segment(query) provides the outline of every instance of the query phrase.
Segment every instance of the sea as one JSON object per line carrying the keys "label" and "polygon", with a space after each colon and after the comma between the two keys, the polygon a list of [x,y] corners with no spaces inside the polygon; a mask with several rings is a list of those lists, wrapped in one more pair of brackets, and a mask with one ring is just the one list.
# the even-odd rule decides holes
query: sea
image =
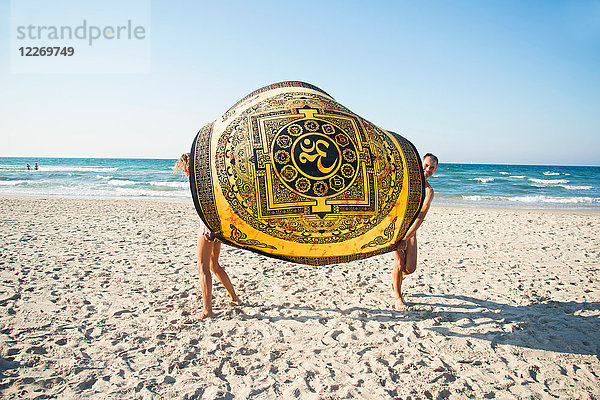
{"label": "sea", "polygon": [[[0,157],[0,195],[75,198],[127,198],[164,199],[192,201],[187,176],[171,171],[176,159],[123,159],[101,158],[18,158]],[[595,209],[600,207],[600,167],[594,166],[503,165],[493,164],[460,164],[441,163],[436,172],[429,180],[435,191],[434,205],[482,206],[520,208],[588,208]],[[38,170],[33,169],[37,162]]]}

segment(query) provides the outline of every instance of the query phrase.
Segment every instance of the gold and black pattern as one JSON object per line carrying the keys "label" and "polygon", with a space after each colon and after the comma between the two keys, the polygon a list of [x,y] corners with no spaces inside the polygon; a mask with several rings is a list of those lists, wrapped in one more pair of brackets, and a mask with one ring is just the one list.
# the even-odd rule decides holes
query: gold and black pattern
{"label": "gold and black pattern", "polygon": [[322,93],[327,96],[331,97],[326,92],[319,88],[311,84],[305,82],[297,81],[285,81],[265,86],[252,92],[240,100],[236,103],[222,116],[222,120],[224,121],[232,115],[234,111],[239,105],[252,98],[257,96],[262,93],[271,90],[281,88],[306,88],[314,90]]}
{"label": "gold and black pattern", "polygon": [[[309,84],[293,82],[285,82],[259,89],[242,99],[217,122],[200,130],[191,153],[195,172],[190,175],[194,202],[205,224],[225,243],[282,259],[312,265],[322,265],[356,260],[393,250],[398,239],[405,234],[421,207],[424,195],[424,182],[419,157],[413,146],[403,138],[383,130],[354,114],[321,90]],[[325,256],[330,251],[335,255]],[[277,88],[277,94],[270,91]]]}
{"label": "gold and black pattern", "polygon": [[192,148],[191,155],[193,162],[190,162],[190,179],[195,206],[204,223],[212,232],[219,233],[221,230],[221,225],[217,211],[211,171],[206,166],[210,165],[210,143],[213,124],[211,123],[206,125],[198,132]]}
{"label": "gold and black pattern", "polygon": [[[363,259],[369,257],[380,255],[390,252],[396,249],[396,245],[391,245],[386,247],[371,251],[367,253],[358,253],[341,256],[308,257],[304,256],[295,256],[279,257],[286,260],[302,264],[315,266],[335,264],[341,264]],[[261,253],[267,255],[266,253]]]}
{"label": "gold and black pattern", "polygon": [[403,137],[394,132],[390,132],[394,137],[405,155],[407,167],[406,169],[411,174],[409,179],[413,184],[409,186],[408,200],[406,210],[406,215],[409,216],[413,215],[413,218],[405,218],[403,221],[399,231],[399,236],[396,241],[402,240],[404,236],[419,213],[423,203],[425,195],[425,190],[423,170],[422,164],[418,153],[415,147]]}
{"label": "gold and black pattern", "polygon": [[358,161],[356,157],[356,147],[348,135],[335,126],[322,120],[314,119],[305,119],[295,121],[282,128],[274,138],[271,152],[274,156],[274,170],[287,188],[303,197],[316,199],[332,197],[341,193],[351,185],[358,171]]}
{"label": "gold and black pattern", "polygon": [[395,228],[395,224],[397,220],[396,216],[384,231],[382,235],[377,237],[361,247],[361,249],[372,247],[380,246],[385,244],[393,239]]}
{"label": "gold and black pattern", "polygon": [[[252,131],[247,133],[252,139],[253,166],[256,178],[256,188],[254,192],[259,198],[246,203],[258,205],[258,209],[243,207],[238,188],[233,184],[235,171],[231,166],[232,158],[227,155],[236,153],[233,135],[248,130],[248,122],[244,114],[231,123],[238,129],[225,131],[217,144],[217,169],[226,172],[218,176],[223,193],[238,216],[257,230],[278,238],[299,243],[338,243],[361,235],[380,223],[394,205],[402,189],[402,160],[399,152],[390,138],[382,134],[380,140],[386,144],[375,148],[363,131],[362,124],[354,115],[328,109],[326,114],[319,108],[304,107],[287,113],[279,111],[259,113],[256,109],[249,119]],[[385,171],[389,178],[383,184],[376,182],[373,166],[379,166],[371,156],[374,152],[381,159],[394,166],[393,171]],[[356,213],[368,215],[368,219],[362,219],[360,224],[353,224],[344,229],[332,221],[339,220],[340,215],[350,215]],[[321,96],[305,94],[305,101],[326,106],[332,101]],[[298,218],[307,222],[299,225],[299,231],[289,231],[288,218]],[[336,230],[320,226],[325,222],[333,224]],[[340,124],[354,130],[349,132],[340,129]],[[320,228],[306,230],[306,225]],[[274,96],[269,102],[274,102],[278,96]],[[276,122],[284,119],[285,124]],[[341,123],[333,123],[337,118]]]}
{"label": "gold and black pattern", "polygon": [[248,236],[232,224],[229,226],[232,230],[231,239],[239,245],[250,246],[261,249],[268,249],[277,250],[276,247],[259,241],[254,239],[248,239]]}
{"label": "gold and black pattern", "polygon": [[396,249],[396,245],[393,244],[383,248],[372,250],[367,253],[358,253],[341,256],[322,256],[318,257],[300,256],[289,255],[285,256],[271,253],[261,249],[250,248],[244,245],[225,239],[224,238],[223,242],[233,247],[247,250],[251,250],[256,253],[274,258],[306,265],[317,266],[336,264],[341,264],[350,262],[391,252]]}

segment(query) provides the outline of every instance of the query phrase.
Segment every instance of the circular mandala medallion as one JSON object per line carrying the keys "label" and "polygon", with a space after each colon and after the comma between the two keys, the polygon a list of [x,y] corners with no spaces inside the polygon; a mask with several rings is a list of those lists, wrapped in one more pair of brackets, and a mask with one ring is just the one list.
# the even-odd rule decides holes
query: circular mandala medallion
{"label": "circular mandala medallion", "polygon": [[352,137],[338,127],[322,120],[311,118],[292,122],[280,129],[272,142],[271,157],[274,161],[272,166],[287,188],[304,197],[315,198],[331,197],[339,194],[346,190],[353,182],[359,169],[357,150]]}

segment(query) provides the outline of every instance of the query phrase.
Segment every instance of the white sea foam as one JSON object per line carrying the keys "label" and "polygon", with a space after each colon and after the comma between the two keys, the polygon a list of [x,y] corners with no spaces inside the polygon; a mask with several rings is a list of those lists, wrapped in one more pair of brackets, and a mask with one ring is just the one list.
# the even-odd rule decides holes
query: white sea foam
{"label": "white sea foam", "polygon": [[494,181],[494,179],[493,177],[490,177],[486,178],[473,178],[469,180],[471,180],[480,182],[484,184],[490,182]]}
{"label": "white sea foam", "polygon": [[152,186],[160,187],[181,188],[189,188],[189,183],[185,182],[150,182],[151,187]]}
{"label": "white sea foam", "polygon": [[490,201],[504,201],[526,203],[542,203],[565,204],[600,204],[600,198],[586,197],[560,197],[539,195],[533,196],[490,196],[470,195],[466,196],[464,195],[461,197],[465,200],[481,202],[485,200]]}
{"label": "white sea foam", "polygon": [[106,172],[117,171],[119,167],[109,167],[91,166],[87,167],[87,166],[83,167],[69,166],[57,166],[51,165],[47,166],[43,165],[39,167],[39,171],[56,172],[60,171],[61,172],[75,171],[78,172]]}
{"label": "white sea foam", "polygon": [[543,173],[544,175],[549,176],[557,176],[561,174],[557,172],[547,171]]}
{"label": "white sea foam", "polygon": [[135,198],[141,197],[150,198],[190,198],[191,194],[189,190],[177,190],[159,191],[148,188],[132,188],[128,187],[103,185],[103,187],[83,185],[65,186],[56,186],[52,185],[45,187],[36,187],[24,184],[15,186],[0,186],[0,194],[5,195],[21,195],[48,196],[82,198],[124,198],[122,197]]}
{"label": "white sea foam", "polygon": [[154,191],[146,189],[139,189],[129,188],[117,187],[115,191],[121,196],[142,197],[190,197],[191,193],[188,191]]}
{"label": "white sea foam", "polygon": [[566,184],[570,182],[569,180],[561,179],[556,179],[552,180],[552,179],[545,180],[543,179],[529,178],[529,182],[530,181],[537,184],[544,185],[557,185]]}
{"label": "white sea foam", "polygon": [[585,186],[567,185],[559,185],[559,186],[569,190],[588,190],[592,189],[592,186]]}
{"label": "white sea foam", "polygon": [[25,184],[29,181],[21,180],[14,180],[10,181],[0,181],[0,186],[14,186],[22,184]]}
{"label": "white sea foam", "polygon": [[3,164],[1,165],[0,166],[0,170],[7,171],[22,171],[27,170],[26,165],[26,164],[21,165],[23,166],[11,164]]}
{"label": "white sea foam", "polygon": [[[17,187],[23,189],[45,188],[49,187],[56,186],[55,182],[44,180],[30,180],[32,181],[24,180],[16,180],[12,181],[0,181],[0,186],[11,187]],[[64,186],[69,184],[63,183]]]}
{"label": "white sea foam", "polygon": [[518,179],[522,179],[526,178],[526,176],[520,175],[512,175],[508,177]]}
{"label": "white sea foam", "polygon": [[105,180],[109,180],[113,178],[113,176],[103,176],[99,174],[97,174],[96,177],[98,179]]}
{"label": "white sea foam", "polygon": [[531,203],[535,203],[539,202],[544,203],[571,204],[578,204],[583,203],[587,204],[598,203],[599,199],[595,199],[591,197],[562,197],[544,196],[538,195],[540,196],[523,196],[511,198],[507,198],[506,200],[513,201]]}
{"label": "white sea foam", "polygon": [[499,172],[499,174],[504,175],[510,175],[510,173],[508,172]]}
{"label": "white sea foam", "polygon": [[107,182],[109,185],[118,186],[124,186],[133,185],[137,183],[135,181],[118,179],[111,179]]}
{"label": "white sea foam", "polygon": [[464,200],[475,201],[490,200],[494,200],[489,196],[471,195],[463,195],[462,197]]}

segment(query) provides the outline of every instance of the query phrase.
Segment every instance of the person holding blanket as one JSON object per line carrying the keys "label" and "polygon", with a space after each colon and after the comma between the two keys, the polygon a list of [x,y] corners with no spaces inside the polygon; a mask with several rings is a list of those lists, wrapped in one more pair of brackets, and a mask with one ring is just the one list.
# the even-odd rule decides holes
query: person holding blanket
{"label": "person holding blanket", "polygon": [[[212,280],[211,271],[216,276],[226,289],[230,296],[233,303],[242,304],[235,291],[228,275],[219,263],[219,257],[221,248],[221,244],[206,227],[202,227],[198,232],[197,248],[198,270],[201,280],[201,290],[203,298],[203,310],[200,315],[201,318],[206,318],[214,316],[212,309]],[[175,171],[182,171],[189,179],[189,162],[190,154],[185,152],[176,163],[173,169]]]}
{"label": "person holding blanket", "polygon": [[425,198],[421,209],[417,217],[402,240],[397,245],[397,249],[393,252],[394,258],[394,269],[392,275],[392,284],[395,296],[394,307],[397,310],[406,310],[406,305],[402,297],[401,288],[403,280],[403,276],[415,272],[417,261],[417,239],[416,234],[418,229],[422,223],[429,209],[434,196],[434,190],[428,182],[428,178],[432,176],[437,168],[438,164],[438,157],[428,152],[423,158],[423,166],[425,181]]}

